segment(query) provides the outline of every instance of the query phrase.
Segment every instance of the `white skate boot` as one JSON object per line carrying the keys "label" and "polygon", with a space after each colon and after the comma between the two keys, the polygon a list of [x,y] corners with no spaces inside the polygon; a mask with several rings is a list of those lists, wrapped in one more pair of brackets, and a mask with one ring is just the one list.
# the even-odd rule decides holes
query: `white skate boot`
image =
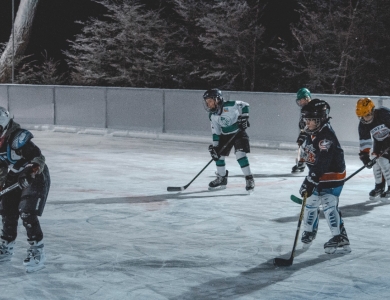
{"label": "white skate boot", "polygon": [[38,242],[34,241],[29,241],[30,247],[27,251],[27,258],[25,259],[24,260],[23,264],[26,268],[26,272],[29,273],[38,271],[44,268],[44,264],[46,260],[46,256],[44,251],[44,247],[43,240],[42,240]]}
{"label": "white skate boot", "polygon": [[14,249],[15,241],[8,242],[8,241],[1,239],[0,240],[0,262],[9,261],[14,253]]}

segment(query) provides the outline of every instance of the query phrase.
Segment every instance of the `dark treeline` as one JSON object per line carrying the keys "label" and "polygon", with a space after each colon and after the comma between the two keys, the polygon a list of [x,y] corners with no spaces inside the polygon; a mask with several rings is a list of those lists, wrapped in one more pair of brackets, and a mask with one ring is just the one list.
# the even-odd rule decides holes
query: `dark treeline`
{"label": "dark treeline", "polygon": [[[146,0],[142,1],[128,0],[96,0],[90,17],[74,23],[72,34],[60,43],[60,55],[52,55],[53,51],[45,48],[40,58],[28,54],[17,66],[17,82],[23,83],[168,88],[201,89],[216,87],[226,90],[293,92],[304,86],[317,93],[390,95],[389,77],[390,49],[390,4],[388,0],[241,0],[218,1],[206,0]],[[32,41],[43,37],[39,33],[43,31],[42,20],[61,18],[55,15],[44,17],[43,11],[37,15]],[[28,51],[35,51],[32,45]]]}

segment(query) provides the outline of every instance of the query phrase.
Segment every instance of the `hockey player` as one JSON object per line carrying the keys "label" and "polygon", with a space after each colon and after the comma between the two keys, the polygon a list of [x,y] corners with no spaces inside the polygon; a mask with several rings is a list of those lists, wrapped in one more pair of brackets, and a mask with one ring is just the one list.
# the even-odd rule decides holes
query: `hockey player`
{"label": "hockey player", "polygon": [[[298,145],[300,154],[299,156],[299,160],[297,159],[296,165],[293,166],[292,169],[291,173],[295,174],[296,173],[300,173],[304,171],[305,169],[305,164],[303,156],[302,146],[305,140],[307,135],[304,131],[305,124],[300,116],[299,124],[299,128],[300,132],[296,142]],[[310,91],[306,88],[300,88],[297,93],[296,102],[298,106],[302,108],[303,107],[308,104],[311,100],[311,96]]]}
{"label": "hockey player", "polygon": [[307,200],[304,215],[304,230],[301,240],[305,248],[309,247],[317,235],[318,207],[322,205],[324,213],[326,219],[333,237],[324,245],[325,253],[331,254],[336,253],[350,253],[349,241],[340,212],[338,208],[339,198],[343,187],[346,171],[344,157],[344,153],[334,132],[329,123],[329,105],[325,101],[318,99],[314,99],[301,109],[301,115],[306,124],[304,130],[308,134],[305,142],[304,151],[305,161],[309,169],[309,172],[301,186],[300,191],[301,196],[307,195]]}
{"label": "hockey player", "polygon": [[[356,113],[360,121],[358,127],[360,146],[360,150],[359,157],[365,166],[373,169],[375,181],[375,187],[369,194],[370,199],[373,200],[379,196],[383,199],[390,199],[390,188],[385,192],[386,180],[389,187],[390,179],[390,162],[389,164],[390,155],[385,150],[390,147],[390,109],[383,107],[376,109],[373,101],[369,98],[360,98],[357,102],[356,109]],[[376,156],[380,155],[377,160],[375,165],[370,158],[370,153],[372,147],[372,155]]]}
{"label": "hockey player", "polygon": [[[203,96],[203,103],[204,107],[209,113],[213,140],[213,144],[209,146],[209,153],[216,163],[217,170],[216,174],[217,178],[209,183],[209,190],[224,189],[226,188],[228,176],[228,171],[225,166],[225,157],[228,156],[234,145],[236,158],[246,179],[246,190],[249,194],[254,191],[255,184],[247,155],[250,151],[250,147],[249,138],[246,132],[247,127],[249,127],[249,104],[242,101],[224,101],[220,89],[213,88],[205,92]],[[219,151],[230,139],[237,132],[237,136],[226,147],[221,153]]]}
{"label": "hockey player", "polygon": [[50,186],[50,177],[48,168],[45,163],[45,159],[40,150],[31,140],[33,137],[32,133],[24,129],[10,117],[9,112],[4,108],[0,106],[0,188],[6,188],[16,183],[20,186],[3,195],[0,199],[0,212],[2,216],[2,222],[3,226],[0,239],[0,261],[9,261],[13,255],[19,217],[20,217],[27,232],[27,240],[30,246],[27,251],[27,256],[23,263],[27,272],[33,272],[44,268],[45,256],[43,239],[43,235],[38,218],[42,214]]}

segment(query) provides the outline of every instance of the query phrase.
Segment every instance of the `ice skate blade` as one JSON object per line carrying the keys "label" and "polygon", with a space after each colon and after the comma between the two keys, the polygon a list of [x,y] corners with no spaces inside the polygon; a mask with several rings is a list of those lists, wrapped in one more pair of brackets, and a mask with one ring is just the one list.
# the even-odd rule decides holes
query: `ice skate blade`
{"label": "ice skate blade", "polygon": [[302,243],[302,249],[305,250],[309,249],[312,244],[312,242],[310,243]]}
{"label": "ice skate blade", "polygon": [[300,175],[305,171],[303,170],[301,171],[291,171],[291,174],[294,175]]}
{"label": "ice skate blade", "polygon": [[379,197],[380,195],[376,196],[369,196],[369,200],[372,201],[380,200],[379,199]]}
{"label": "ice skate blade", "polygon": [[248,195],[250,195],[254,193],[254,189],[250,189],[252,190],[247,190]]}
{"label": "ice skate blade", "polygon": [[351,252],[351,249],[349,245],[344,245],[346,246],[338,247],[333,247],[325,248],[325,253],[328,254],[347,254]]}
{"label": "ice skate blade", "polygon": [[379,197],[381,198],[377,199],[384,203],[390,203],[390,198],[383,197]]}
{"label": "ice skate blade", "polygon": [[208,190],[211,191],[216,191],[226,189],[226,186],[219,186],[217,187],[208,187]]}
{"label": "ice skate blade", "polygon": [[26,273],[32,273],[36,272],[45,268],[45,265],[41,264],[43,265],[35,266],[26,266]]}

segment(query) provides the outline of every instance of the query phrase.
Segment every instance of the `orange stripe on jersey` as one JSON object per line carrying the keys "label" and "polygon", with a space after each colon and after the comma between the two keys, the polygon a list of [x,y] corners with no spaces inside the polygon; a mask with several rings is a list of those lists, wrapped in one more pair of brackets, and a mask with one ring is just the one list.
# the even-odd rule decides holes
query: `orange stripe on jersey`
{"label": "orange stripe on jersey", "polygon": [[329,173],[325,173],[321,176],[319,180],[322,182],[327,181],[341,181],[345,179],[346,175],[346,171],[342,172],[344,173],[334,173],[336,172]]}

